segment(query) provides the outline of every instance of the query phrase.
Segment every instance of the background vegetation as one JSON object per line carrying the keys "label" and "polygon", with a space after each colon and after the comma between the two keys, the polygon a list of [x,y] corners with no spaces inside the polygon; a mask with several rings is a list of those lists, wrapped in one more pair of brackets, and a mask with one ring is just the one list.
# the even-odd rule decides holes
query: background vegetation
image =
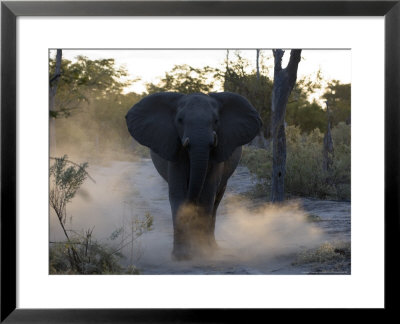
{"label": "background vegetation", "polygon": [[[330,170],[324,170],[323,165],[323,140],[324,134],[317,128],[309,133],[302,132],[299,126],[288,126],[286,129],[287,141],[287,157],[285,183],[286,192],[292,195],[318,198],[323,199],[346,200],[350,200],[350,182],[351,178],[350,169],[351,165],[350,156],[350,125],[341,122],[331,130],[335,149],[332,166]],[[244,147],[241,163],[249,168],[260,180],[257,190],[257,195],[265,196],[269,197],[269,193],[271,184],[272,164],[272,152],[268,149],[262,149],[252,146]]]}
{"label": "background vegetation", "polygon": [[[50,113],[50,118],[56,118],[56,153],[82,156],[87,161],[99,160],[111,155],[113,159],[134,159],[133,150],[147,157],[149,152],[133,141],[127,130],[124,117],[129,108],[148,94],[161,91],[176,91],[184,93],[200,92],[205,93],[213,91],[217,83],[222,85],[224,91],[232,91],[243,95],[256,107],[263,119],[262,142],[245,148],[242,161],[260,180],[265,192],[267,192],[271,173],[271,163],[272,157],[269,146],[270,135],[271,97],[273,81],[268,76],[268,69],[265,63],[266,58],[261,55],[258,68],[254,67],[237,52],[227,53],[225,66],[220,68],[205,67],[195,68],[184,64],[175,66],[171,71],[167,71],[156,84],[147,84],[145,93],[124,93],[126,86],[138,80],[128,80],[126,70],[116,65],[113,59],[91,60],[86,57],[79,57],[73,62],[63,59],[55,102],[55,111]],[[336,80],[330,81],[319,101],[310,99],[322,86],[321,73],[299,79],[288,101],[286,117],[287,151],[286,189],[289,194],[322,198],[350,200],[350,154],[351,150],[350,123],[351,84],[342,84]],[[332,168],[327,172],[323,167],[323,139],[327,129],[327,113],[324,101],[329,103],[330,116],[334,149]],[[51,59],[49,72],[50,77],[54,74],[55,60]]]}

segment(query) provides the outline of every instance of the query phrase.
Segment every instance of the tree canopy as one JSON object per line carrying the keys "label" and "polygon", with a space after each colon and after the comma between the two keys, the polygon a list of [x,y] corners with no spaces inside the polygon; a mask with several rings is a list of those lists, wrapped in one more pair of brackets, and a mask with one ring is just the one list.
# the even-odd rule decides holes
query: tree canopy
{"label": "tree canopy", "polygon": [[[111,95],[121,94],[126,87],[130,85],[134,80],[127,80],[128,74],[125,68],[121,67],[116,67],[114,59],[109,59],[91,60],[83,56],[78,56],[75,62],[63,59],[61,63],[61,76],[58,85],[57,93],[55,99],[55,110],[52,117],[67,117],[71,115],[72,111],[83,107],[84,104],[88,104],[90,100],[101,99]],[[50,59],[49,77],[51,78],[54,73],[55,67],[55,59]]]}
{"label": "tree canopy", "polygon": [[327,100],[329,105],[333,125],[337,125],[342,121],[349,123],[350,122],[351,108],[351,84],[341,84],[339,80],[334,80],[328,83],[327,89],[323,96],[323,98]]}
{"label": "tree canopy", "polygon": [[196,93],[205,93],[212,92],[214,85],[214,79],[215,69],[208,66],[201,68],[195,68],[185,64],[181,65],[175,65],[171,71],[165,73],[164,77],[157,84],[149,83],[146,86],[148,94],[165,91],[173,91],[185,94]]}

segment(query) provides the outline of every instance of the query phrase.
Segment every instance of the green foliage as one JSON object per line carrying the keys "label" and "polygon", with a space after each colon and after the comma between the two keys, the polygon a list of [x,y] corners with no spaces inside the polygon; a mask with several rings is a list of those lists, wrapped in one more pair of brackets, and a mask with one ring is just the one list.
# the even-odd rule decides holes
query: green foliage
{"label": "green foliage", "polygon": [[165,75],[157,85],[150,83],[146,85],[148,94],[159,92],[168,91],[180,92],[184,94],[197,93],[210,93],[214,87],[214,79],[215,69],[208,66],[201,68],[195,68],[184,63],[183,65],[175,65],[171,71],[165,73]]}
{"label": "green foliage", "polygon": [[244,146],[242,150],[242,154],[241,161],[242,164],[249,168],[249,170],[264,182],[268,182],[271,180],[272,166],[272,154],[269,150],[261,149],[256,148],[252,146]]}
{"label": "green foliage", "polygon": [[[124,271],[119,262],[122,257],[122,255],[118,253],[113,253],[113,249],[109,246],[100,243],[92,238],[91,230],[84,233],[74,233],[74,235],[70,237],[70,241],[66,242],[57,242],[50,247],[50,261],[49,265],[51,274],[122,274]],[[75,265],[70,263],[70,249],[73,246],[79,257],[80,262],[79,267],[80,271],[76,269]]]}
{"label": "green foliage", "polygon": [[300,128],[293,126],[286,127],[287,141],[287,157],[286,166],[285,187],[287,192],[296,195],[325,198],[334,194],[334,188],[327,184],[326,179],[328,175],[323,171],[323,156],[322,152],[323,144],[323,134],[317,129],[313,131],[310,135],[302,134]]}
{"label": "green foliage", "polygon": [[320,68],[315,74],[309,75],[296,80],[296,83],[291,93],[289,100],[290,103],[290,101],[302,99],[302,101],[303,101],[307,100],[308,96],[309,95],[313,93],[317,90],[321,89],[322,85],[322,74]]}
{"label": "green foliage", "polygon": [[345,145],[349,147],[351,146],[351,126],[347,124],[344,122],[339,122],[332,130],[331,132],[333,141],[336,145]]}
{"label": "green foliage", "polygon": [[336,125],[340,122],[346,122],[350,121],[351,109],[351,84],[341,84],[339,80],[334,80],[329,83],[326,91],[322,97],[328,101],[331,116],[332,124]]}
{"label": "green foliage", "polygon": [[335,185],[338,199],[349,200],[351,195],[351,126],[343,122],[339,122],[337,126],[332,129],[332,138],[334,145],[334,156],[332,168],[331,173],[332,180]]}
{"label": "green foliage", "polygon": [[341,124],[341,125],[332,129],[334,147],[333,164],[332,169],[327,171],[323,170],[323,139],[324,135],[317,128],[309,134],[301,133],[300,129],[296,127],[290,126],[286,128],[287,140],[287,158],[285,184],[287,192],[297,195],[321,198],[327,198],[345,200],[350,200],[350,146],[343,143],[343,141],[350,142],[350,126]]}
{"label": "green foliage", "polygon": [[54,209],[61,223],[65,223],[66,215],[66,204],[75,196],[76,192],[85,180],[87,176],[86,168],[88,167],[88,163],[84,163],[79,165],[72,162],[67,159],[67,154],[60,158],[54,158],[55,162],[51,166],[49,170],[50,184],[50,189],[49,196],[50,206]]}
{"label": "green foliage", "polygon": [[322,132],[326,130],[327,119],[326,112],[315,100],[311,102],[309,100],[309,96],[321,88],[322,77],[320,71],[317,71],[315,75],[304,76],[303,78],[297,80],[288,100],[285,119],[288,125],[298,126],[302,132],[310,133],[312,131],[317,127]]}
{"label": "green foliage", "polygon": [[302,104],[297,101],[288,103],[287,107],[286,116],[286,121],[288,125],[292,125],[297,126],[304,132],[308,133],[312,131],[317,128],[322,132],[326,130],[327,120],[326,111],[315,101],[311,103],[307,102],[307,101]]}
{"label": "green foliage", "polygon": [[67,203],[73,198],[77,190],[85,179],[87,174],[86,169],[89,163],[84,163],[76,167],[74,165],[67,167],[68,162],[66,154],[62,158],[55,158],[55,162],[50,168],[50,177],[54,177],[54,183],[56,188],[60,189],[63,193],[63,198]]}
{"label": "green foliage", "polygon": [[[64,59],[61,63],[61,76],[59,80],[55,100],[55,111],[53,111],[51,117],[68,117],[76,110],[80,110],[92,100],[95,99],[107,98],[108,96],[122,93],[124,88],[134,81],[125,80],[128,74],[125,68],[121,67],[116,67],[114,59],[109,59],[91,60],[83,56],[78,56],[76,61],[72,62]],[[55,69],[55,59],[50,59],[49,78],[53,76]]]}

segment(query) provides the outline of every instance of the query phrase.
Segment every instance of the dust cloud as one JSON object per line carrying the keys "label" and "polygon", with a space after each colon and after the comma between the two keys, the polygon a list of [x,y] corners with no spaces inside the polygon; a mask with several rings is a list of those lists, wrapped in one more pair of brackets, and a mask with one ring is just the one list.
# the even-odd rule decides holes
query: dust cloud
{"label": "dust cloud", "polygon": [[240,205],[252,206],[251,200],[239,199],[239,202],[235,202],[235,197],[231,197],[225,202],[226,210],[219,221],[218,228],[219,244],[222,250],[228,251],[232,258],[243,262],[253,260],[264,259],[264,260],[294,253],[302,249],[314,247],[324,241],[325,237],[323,231],[308,221],[306,212],[302,209],[300,204],[294,201],[281,205],[276,206],[268,203],[265,203],[257,207],[244,207]]}

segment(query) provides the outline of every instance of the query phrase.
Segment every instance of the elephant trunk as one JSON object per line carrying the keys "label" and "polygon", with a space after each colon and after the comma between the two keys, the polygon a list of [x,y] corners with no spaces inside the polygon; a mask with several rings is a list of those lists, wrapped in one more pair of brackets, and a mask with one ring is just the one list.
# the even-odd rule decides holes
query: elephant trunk
{"label": "elephant trunk", "polygon": [[189,155],[190,159],[190,175],[188,191],[188,201],[190,202],[197,203],[204,184],[207,172],[209,159],[209,151],[201,147],[196,149],[192,149]]}

